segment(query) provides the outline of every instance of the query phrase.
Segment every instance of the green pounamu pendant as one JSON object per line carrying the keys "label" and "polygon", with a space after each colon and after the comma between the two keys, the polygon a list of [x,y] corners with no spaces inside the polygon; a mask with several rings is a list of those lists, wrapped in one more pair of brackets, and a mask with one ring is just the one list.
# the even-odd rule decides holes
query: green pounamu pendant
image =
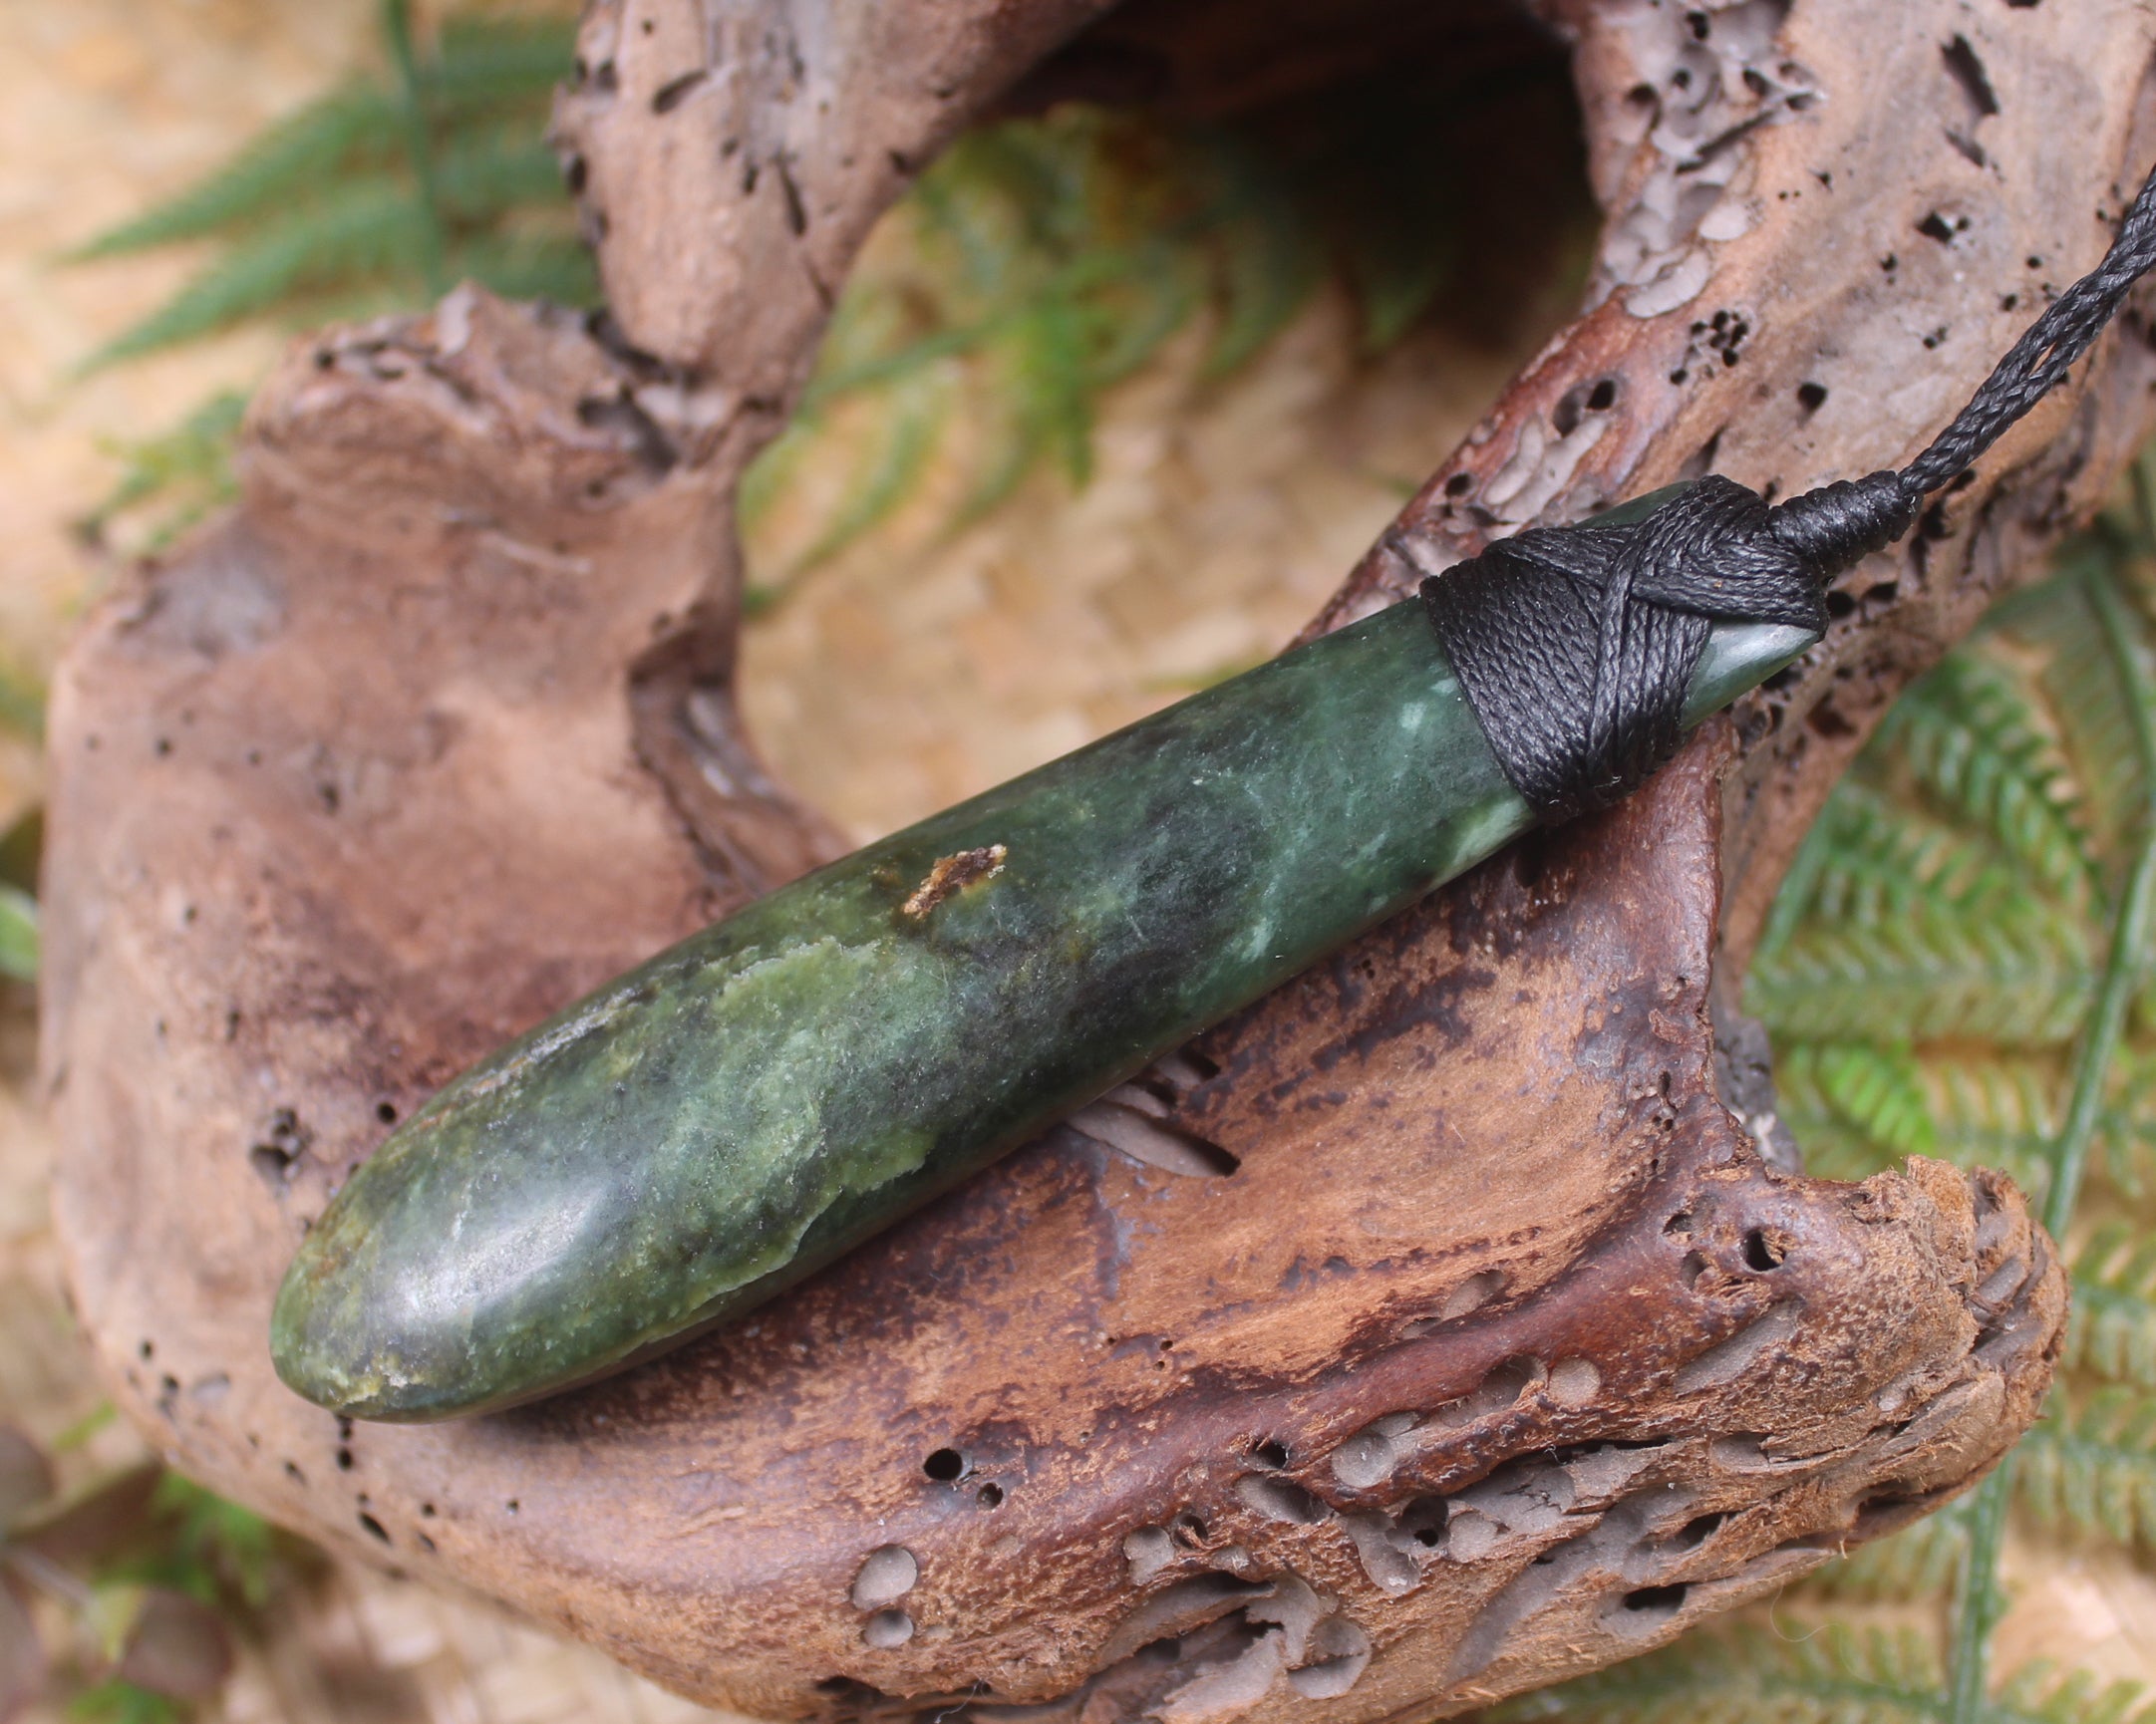
{"label": "green pounamu pendant", "polygon": [[[303,1396],[346,1415],[416,1421],[501,1408],[601,1375],[767,1299],[1524,832],[1535,817],[1501,772],[1417,600],[1345,628],[794,882],[655,958],[465,1072],[395,1133],[341,1192],[304,1243],[276,1300],[271,1338],[279,1375]],[[1690,687],[1689,725],[1787,664],[1815,638],[1786,626],[1717,624]]]}

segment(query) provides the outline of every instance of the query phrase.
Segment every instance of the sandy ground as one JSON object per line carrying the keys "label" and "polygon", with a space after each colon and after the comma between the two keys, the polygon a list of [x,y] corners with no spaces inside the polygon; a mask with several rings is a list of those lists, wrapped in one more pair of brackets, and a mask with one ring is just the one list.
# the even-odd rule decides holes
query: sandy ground
{"label": "sandy ground", "polygon": [[[1279,645],[1330,590],[1396,505],[1404,483],[1439,459],[1519,356],[1420,341],[1375,370],[1355,360],[1343,306],[1326,300],[1227,387],[1203,385],[1188,341],[1110,401],[1098,434],[1096,477],[1081,494],[1044,473],[1012,504],[955,541],[943,532],[932,497],[815,574],[749,633],[745,702],[761,741],[785,776],[865,837],[1083,741]],[[268,364],[276,338],[248,333],[83,380],[72,374],[84,356],[178,285],[188,256],[62,269],[56,254],[208,168],[266,119],[304,100],[373,50],[371,0],[0,0],[0,51],[15,74],[0,116],[0,670],[47,667],[101,576],[74,527],[114,482],[110,439],[163,431],[218,389],[248,386]],[[651,1721],[704,1716],[587,1653],[365,1571],[337,1569],[280,1605],[269,1641],[249,1648],[220,1713],[231,1720]],[[46,1220],[47,1140],[29,1093],[30,1003],[20,991],[0,1000],[0,1415],[50,1439],[102,1399],[72,1339]],[[2016,1601],[1999,1636],[2002,1666],[2038,1654],[2112,1675],[2156,1676],[2156,1583],[2126,1556],[2018,1545],[2009,1554]],[[811,528],[813,486],[750,545],[752,570],[772,575]],[[0,741],[0,828],[39,795],[35,748]],[[133,1435],[110,1426],[69,1460],[76,1477],[138,1453]]]}

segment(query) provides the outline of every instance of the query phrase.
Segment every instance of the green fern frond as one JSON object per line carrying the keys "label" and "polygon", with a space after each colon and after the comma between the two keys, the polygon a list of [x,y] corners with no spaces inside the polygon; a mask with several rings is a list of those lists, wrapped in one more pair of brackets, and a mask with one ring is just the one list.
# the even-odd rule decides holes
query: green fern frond
{"label": "green fern frond", "polygon": [[2013,1673],[1982,1710],[1986,1724],[2149,1724],[2156,1719],[2156,1702],[2151,1702],[2143,1685],[2122,1679],[2106,1682],[2088,1671],[2061,1671],[2047,1660],[2037,1660]]}
{"label": "green fern frond", "polygon": [[42,677],[27,665],[0,654],[0,732],[33,741],[44,737],[47,692]]}
{"label": "green fern frond", "polygon": [[1887,793],[1865,771],[1875,757],[1867,756],[1837,787],[1800,847],[1764,927],[1754,961],[1754,973],[1771,975],[1794,934],[1807,923],[1842,932],[1880,928],[1905,929],[1914,917],[1939,930],[2003,920],[2034,929],[2066,915],[2031,892],[1986,834],[1973,834]]}
{"label": "green fern frond", "polygon": [[1865,1043],[1805,1043],[1789,1047],[1784,1060],[1790,1089],[1817,1095],[1824,1109],[1892,1158],[1933,1152],[1937,1129],[1919,1069],[1906,1048],[1881,1047]]}
{"label": "green fern frond", "polygon": [[550,91],[571,65],[573,33],[564,21],[448,20],[431,55],[415,55],[397,6],[384,12],[399,79],[351,82],[273,127],[229,163],[164,205],[96,238],[76,258],[110,257],[188,239],[218,238],[224,247],[173,299],[93,356],[82,369],[92,371],[268,316],[289,322],[334,309],[374,310],[417,301],[448,280],[447,264],[495,288],[582,303],[596,296],[594,271],[576,258],[565,189],[544,137]]}
{"label": "green fern frond", "polygon": [[141,508],[154,516],[141,548],[154,554],[210,511],[237,495],[231,457],[245,403],[237,392],[223,392],[211,398],[173,429],[151,438],[110,441],[103,450],[121,463],[121,477],[93,511],[79,522],[80,530],[91,539],[101,539],[117,519]]}
{"label": "green fern frond", "polygon": [[[428,214],[397,173],[383,169],[324,188],[302,211],[242,236],[165,304],[94,355],[83,368],[94,371],[281,311],[320,310],[307,296],[332,291],[348,299],[383,287],[408,300],[422,293],[430,238]],[[580,244],[565,235],[519,234],[492,225],[511,212],[559,193],[559,175],[551,154],[541,146],[490,137],[463,141],[439,160],[438,183],[444,209],[462,236],[452,245],[452,261],[465,274],[502,293],[538,293],[565,303],[585,303],[595,296],[596,275]]]}
{"label": "green fern frond", "polygon": [[596,266],[587,248],[578,241],[541,234],[481,234],[451,242],[446,259],[452,280],[470,280],[505,298],[541,300],[562,306],[583,308],[598,304],[600,292]]}
{"label": "green fern frond", "polygon": [[990,437],[990,453],[959,512],[961,522],[980,517],[1007,499],[1038,457],[1056,457],[1075,486],[1082,486],[1090,474],[1093,395],[1087,377],[1086,322],[1079,307],[1052,296],[1009,323],[986,355],[989,368],[1001,381],[994,398],[1002,407],[1001,423]]}
{"label": "green fern frond", "polygon": [[1434,220],[1393,222],[1362,224],[1353,229],[1345,249],[1344,268],[1355,293],[1360,317],[1360,344],[1365,355],[1380,355],[1395,345],[1426,312],[1452,274],[1456,259],[1453,224]]}
{"label": "green fern frond", "polygon": [[1806,1591],[1825,1597],[1902,1602],[1944,1596],[1953,1583],[1968,1543],[1967,1498],[1945,1506],[1899,1532],[1857,1548],[1853,1553],[1819,1570],[1805,1581]]}
{"label": "green fern frond", "polygon": [[2075,1256],[2071,1272],[2071,1312],[2062,1364],[2067,1369],[2088,1371],[2115,1383],[2156,1390],[2156,1239],[2140,1238],[2115,1224],[2094,1234]]}
{"label": "green fern frond", "polygon": [[514,130],[506,129],[478,136],[459,138],[442,150],[436,164],[436,183],[445,217],[464,223],[489,223],[516,210],[562,202],[563,186],[559,164],[551,148],[540,140],[519,136]]}
{"label": "green fern frond", "polygon": [[[357,80],[311,103],[265,131],[232,160],[156,209],[105,231],[69,255],[72,262],[111,257],[223,233],[307,199],[335,178],[358,169],[386,169],[400,160],[403,112],[399,96],[375,80]],[[570,65],[575,32],[563,22],[451,18],[443,26],[437,59],[422,71],[421,87],[451,122],[521,106],[535,109],[531,149],[545,155],[547,179],[530,172],[523,183],[539,196],[559,194],[558,171],[535,138],[546,102]]]}
{"label": "green fern frond", "polygon": [[737,513],[744,536],[753,536],[770,516],[777,503],[798,475],[803,462],[818,444],[823,429],[820,419],[804,410],[797,413],[784,429],[745,470],[737,495]]}
{"label": "green fern frond", "polygon": [[519,106],[548,108],[555,89],[568,75],[573,63],[576,33],[572,20],[492,18],[477,15],[453,15],[442,22],[434,58],[420,68],[420,83],[431,107],[453,118]]}
{"label": "green fern frond", "polygon": [[2036,1201],[2041,1201],[2049,1178],[2049,1149],[2057,1134],[2061,1073],[2048,1063],[2001,1051],[1988,1059],[1934,1057],[1923,1062],[1924,1081],[1938,1127],[1936,1152],[1962,1166],[2003,1169]]}
{"label": "green fern frond", "polygon": [[1825,1111],[1812,1109],[1785,1095],[1779,1116],[1803,1148],[1806,1173],[1813,1177],[1849,1182],[1858,1182],[1897,1165],[1897,1159],[1859,1131]]}
{"label": "green fern frond", "polygon": [[401,186],[378,176],[323,193],[308,215],[237,245],[197,275],[168,302],[95,354],[83,369],[94,370],[219,331],[266,312],[306,290],[369,283],[394,275],[417,283],[426,243],[424,215]]}
{"label": "green fern frond", "polygon": [[[2110,1092],[2098,1129],[2096,1145],[2112,1183],[2126,1196],[2138,1202],[2156,1188],[2156,1053],[2129,1046],[2118,1059],[2111,1077]],[[2146,1011],[2151,1002],[2144,994],[2139,1009]]]}
{"label": "green fern frond", "polygon": [[913,201],[924,252],[947,263],[940,276],[949,314],[981,316],[1010,305],[1026,286],[1036,286],[1078,248],[1097,211],[1097,155],[1108,129],[1103,116],[1080,110],[983,129],[959,139],[916,186]]}
{"label": "green fern frond", "polygon": [[1896,803],[1874,784],[1855,776],[1838,789],[1818,823],[1823,851],[1804,913],[1835,925],[1874,927],[1923,910],[1956,917],[1986,914],[2037,918],[2043,913],[2016,872],[2003,863],[1993,846],[1905,804]]}
{"label": "green fern frond", "polygon": [[69,262],[104,258],[210,236],[311,196],[338,171],[359,164],[381,167],[395,160],[399,111],[396,99],[383,88],[364,83],[350,85],[306,107],[262,134],[229,163],[159,207],[102,233],[69,255]]}
{"label": "green fern frond", "polygon": [[1986,632],[2034,649],[2045,661],[2034,682],[2081,792],[2074,809],[2076,822],[2085,826],[2094,856],[2115,859],[2125,855],[2142,792],[2132,700],[2119,675],[2114,644],[2088,597],[2090,579],[2115,579],[2110,571],[2111,534],[2083,534],[2053,555],[2057,572],[2023,602],[2002,611]]}
{"label": "green fern frond", "polygon": [[153,1509],[170,1524],[169,1547],[155,1580],[206,1600],[228,1592],[256,1610],[266,1605],[270,1599],[276,1535],[270,1525],[256,1514],[169,1471],[158,1480]]}
{"label": "green fern frond", "polygon": [[[2064,1074],[2054,1062],[2002,1049],[1987,1058],[1909,1052],[1894,1045],[1787,1042],[1776,1063],[1782,1116],[1805,1148],[1812,1171],[1826,1177],[1858,1179],[1894,1165],[1907,1153],[1932,1153],[1962,1166],[2002,1169],[2039,1203],[2047,1189],[2049,1151],[2057,1131]],[[2112,1181],[2124,1194],[2136,1198],[2156,1183],[2156,1077],[2131,1060],[2115,1075],[2112,1096],[2098,1117],[2096,1144]],[[1920,1095],[1930,1123],[1930,1148],[1922,1148],[1924,1128],[1906,1111]],[[1883,1089],[1890,1075],[1899,1087]]]}
{"label": "green fern frond", "polygon": [[187,1714],[178,1702],[128,1681],[112,1678],[84,1689],[71,1698],[66,1711],[67,1717],[82,1724],[182,1724]]}
{"label": "green fern frond", "polygon": [[1106,389],[1139,372],[1196,313],[1204,301],[1205,284],[1197,261],[1171,244],[1159,242],[1129,253],[1129,267],[1121,271],[1103,296],[1096,345],[1088,370],[1095,389]]}
{"label": "green fern frond", "polygon": [[1894,750],[1942,805],[1989,831],[2024,873],[2076,907],[2089,900],[2095,871],[2084,834],[2075,821],[2072,782],[2059,763],[2057,743],[2037,717],[2030,700],[2007,671],[1975,650],[1954,655],[1903,696],[1881,726],[1879,747]]}
{"label": "green fern frond", "polygon": [[968,356],[986,340],[985,328],[971,324],[932,327],[935,310],[924,310],[928,297],[908,280],[880,283],[876,292],[859,287],[840,295],[800,404],[787,428],[788,434],[810,425],[830,406],[850,396],[867,394],[903,381],[942,362]]}
{"label": "green fern frond", "polygon": [[1863,931],[1809,924],[1757,963],[1746,984],[1745,1006],[1779,1036],[1815,1040],[1869,1040],[1896,1043],[1945,1037],[1979,1037],[2024,1046],[2055,1046],[2070,1039],[2085,1012],[2095,983],[2087,931],[2062,917],[1947,918],[1920,913]]}
{"label": "green fern frond", "polygon": [[[1835,844],[1831,828],[1837,818],[1836,805],[1853,780],[1846,776],[1817,816],[1796,851],[1762,927],[1744,985],[1747,992],[1752,986],[1751,977],[1763,968],[1770,967],[1795,933],[1811,919],[1818,901],[1819,886]],[[1747,994],[1746,1010],[1755,1010]]]}
{"label": "green fern frond", "polygon": [[[1210,322],[1202,372],[1215,377],[1243,363],[1299,313],[1330,266],[1354,278],[1375,343],[1390,340],[1428,299],[1441,222],[1419,219],[1397,258],[1372,260],[1367,230],[1330,231],[1322,203],[1254,137],[1073,107],[981,129],[954,142],[906,200],[917,243],[908,255],[871,255],[849,283],[795,427],[749,481],[750,518],[768,510],[828,408],[861,397],[893,423],[869,439],[875,451],[805,555],[816,562],[882,519],[961,424],[970,470],[952,513],[960,524],[998,506],[1034,468],[1050,463],[1080,486],[1091,472],[1094,416],[1101,394],[1146,365],[1179,331]],[[574,53],[568,27],[467,18],[449,19],[431,52],[390,28],[397,79],[360,80],[311,105],[176,201],[101,237],[84,255],[107,255],[186,238],[219,238],[221,252],[172,300],[91,359],[93,370],[250,321],[364,315],[414,302],[446,281],[468,276],[501,293],[585,304],[597,298],[596,274],[576,245],[558,169],[543,138],[545,99]],[[953,390],[950,411],[924,418],[921,378],[933,372]]]}
{"label": "green fern frond", "polygon": [[2016,1448],[2014,1480],[2021,1503],[2040,1523],[2063,1524],[2121,1542],[2156,1547],[2156,1399],[2128,1387],[2100,1389],[2075,1411],[2055,1397],[2045,1415]]}
{"label": "green fern frond", "polygon": [[1142,149],[1149,148],[1104,111],[1079,109],[1036,127],[1020,125],[987,128],[976,134],[980,150],[975,162],[984,182],[996,184],[1028,242],[1029,262],[1076,257],[1096,239],[1122,237],[1116,230],[1116,213],[1151,195],[1149,190],[1118,181],[1114,153],[1123,139]]}
{"label": "green fern frond", "polygon": [[30,894],[12,885],[0,883],[0,975],[19,981],[35,981],[38,972],[40,944],[38,908],[36,901]]}
{"label": "green fern frond", "polygon": [[1217,280],[1222,312],[1202,372],[1217,379],[1236,371],[1294,319],[1321,281],[1322,244],[1278,178],[1249,147],[1215,137],[1206,150],[1216,179],[1220,245]]}
{"label": "green fern frond", "polygon": [[1857,1180],[1896,1165],[1908,1154],[1934,1154],[1964,1166],[2002,1168],[2039,1200],[2045,1185],[2057,1074],[2040,1063],[2002,1056],[1991,1062],[1925,1057],[1893,1044],[1792,1042],[1782,1045],[1777,1068],[1781,1116],[1804,1146],[1810,1171],[1824,1177]]}
{"label": "green fern frond", "polygon": [[1805,1147],[1809,1170],[1826,1178],[1859,1179],[1896,1165],[1909,1153],[1934,1154],[1963,1166],[2002,1169],[2039,1202],[2048,1181],[2047,1150],[2055,1131],[2057,1071],[2042,1062],[2002,1054],[1987,1061],[1919,1055],[1890,1043],[1784,1043],[1777,1064],[1781,1116]]}
{"label": "green fern frond", "polygon": [[1939,1716],[1937,1656],[1914,1633],[1860,1632],[1836,1622],[1801,1639],[1775,1637],[1753,1628],[1694,1633],[1660,1651],[1507,1703],[1493,1711],[1491,1724],[1519,1724],[1529,1719],[1568,1718],[1603,1724],[1901,1724]]}
{"label": "green fern frond", "polygon": [[871,444],[845,492],[845,501],[819,536],[795,563],[792,573],[804,573],[832,557],[887,516],[906,499],[933,452],[949,410],[950,391],[935,373],[927,373],[905,381],[893,391],[893,410],[881,420]]}
{"label": "green fern frond", "polygon": [[[1324,240],[1302,215],[1284,179],[1242,144],[1080,108],[988,128],[957,141],[908,198],[917,244],[911,258],[863,268],[844,294],[795,427],[753,470],[747,488],[748,519],[766,518],[818,426],[838,403],[867,397],[895,421],[856,482],[888,481],[896,459],[909,486],[946,431],[940,423],[922,449],[916,380],[932,372],[952,378],[953,408],[941,421],[965,426],[970,472],[952,517],[960,526],[999,506],[1038,465],[1053,463],[1077,486],[1090,477],[1095,403],[1210,307],[1213,319],[1207,371],[1240,364],[1298,311],[1324,272]],[[819,560],[885,514],[895,497],[871,489],[844,498],[805,561]]]}
{"label": "green fern frond", "polygon": [[[1832,1620],[1800,1636],[1748,1628],[1698,1631],[1663,1650],[1506,1703],[1486,1714],[1491,1724],[1525,1724],[1526,1720],[1561,1718],[1596,1724],[1935,1724],[1948,1716],[1939,1658],[1923,1637],[1908,1631],[1859,1630]],[[1980,1724],[2156,1724],[2156,1707],[2140,1687],[2035,1662],[2017,1671],[1981,1705]]]}

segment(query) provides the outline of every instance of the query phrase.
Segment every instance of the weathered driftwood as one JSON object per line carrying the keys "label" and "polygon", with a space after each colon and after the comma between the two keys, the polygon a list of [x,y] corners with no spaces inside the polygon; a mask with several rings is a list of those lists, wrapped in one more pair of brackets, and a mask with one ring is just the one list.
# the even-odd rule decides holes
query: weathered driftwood
{"label": "weathered driftwood", "polygon": [[[263,1344],[269,1299],[298,1233],[395,1118],[492,1041],[832,847],[831,836],[765,779],[732,715],[732,477],[780,414],[854,244],[908,171],[1099,7],[1063,0],[852,5],[639,0],[596,6],[563,118],[623,340],[461,292],[434,314],[300,347],[253,406],[239,510],[91,621],[56,689],[45,1060],[63,1145],[56,1195],[81,1314],[127,1412],[189,1472],[339,1546],[501,1598],[690,1693],[773,1716],[990,1701],[1105,1720],[1432,1715],[1627,1654],[1902,1522],[1973,1480],[2034,1415],[2061,1326],[2061,1277],[2017,1193],[1931,1163],[1850,1188],[1777,1174],[1714,1093],[1707,1000],[1737,973],[1791,844],[1884,704],[2100,494],[2143,430],[2156,361],[2133,319],[1905,545],[1842,581],[1829,644],[1618,812],[1504,856],[744,1325],[583,1393],[475,1424],[347,1428],[277,1386]],[[1327,612],[1348,617],[1519,521],[1558,518],[1705,466],[1785,490],[1901,458],[1965,396],[2042,294],[2088,263],[2151,150],[2143,7],[1634,3],[1547,9],[1573,35],[1608,225],[1591,308],[1528,369]],[[1161,0],[1114,22],[1152,43],[1225,39],[1211,11]],[[1188,60],[1249,78],[1270,9],[1249,8],[1250,53]]]}

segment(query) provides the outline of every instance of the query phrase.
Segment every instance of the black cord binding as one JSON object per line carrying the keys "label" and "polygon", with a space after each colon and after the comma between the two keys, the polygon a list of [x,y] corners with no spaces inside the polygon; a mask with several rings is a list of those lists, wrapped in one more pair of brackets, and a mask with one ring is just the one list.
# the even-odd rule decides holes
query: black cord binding
{"label": "black cord binding", "polygon": [[1714,620],[1785,623],[1823,632],[1825,585],[1863,556],[1898,540],[1916,520],[1925,496],[1958,476],[2062,379],[2105,327],[2129,290],[2156,262],[2156,172],[2150,173],[2100,264],[2060,295],[2017,341],[1951,424],[1907,466],[1821,487],[1773,506],[1732,480],[1710,475],[1641,520],[1623,525],[1527,530],[1420,584],[1421,598],[1501,765],[1522,796],[1551,822],[1609,804],[1627,794],[1676,751],[1688,685]]}

